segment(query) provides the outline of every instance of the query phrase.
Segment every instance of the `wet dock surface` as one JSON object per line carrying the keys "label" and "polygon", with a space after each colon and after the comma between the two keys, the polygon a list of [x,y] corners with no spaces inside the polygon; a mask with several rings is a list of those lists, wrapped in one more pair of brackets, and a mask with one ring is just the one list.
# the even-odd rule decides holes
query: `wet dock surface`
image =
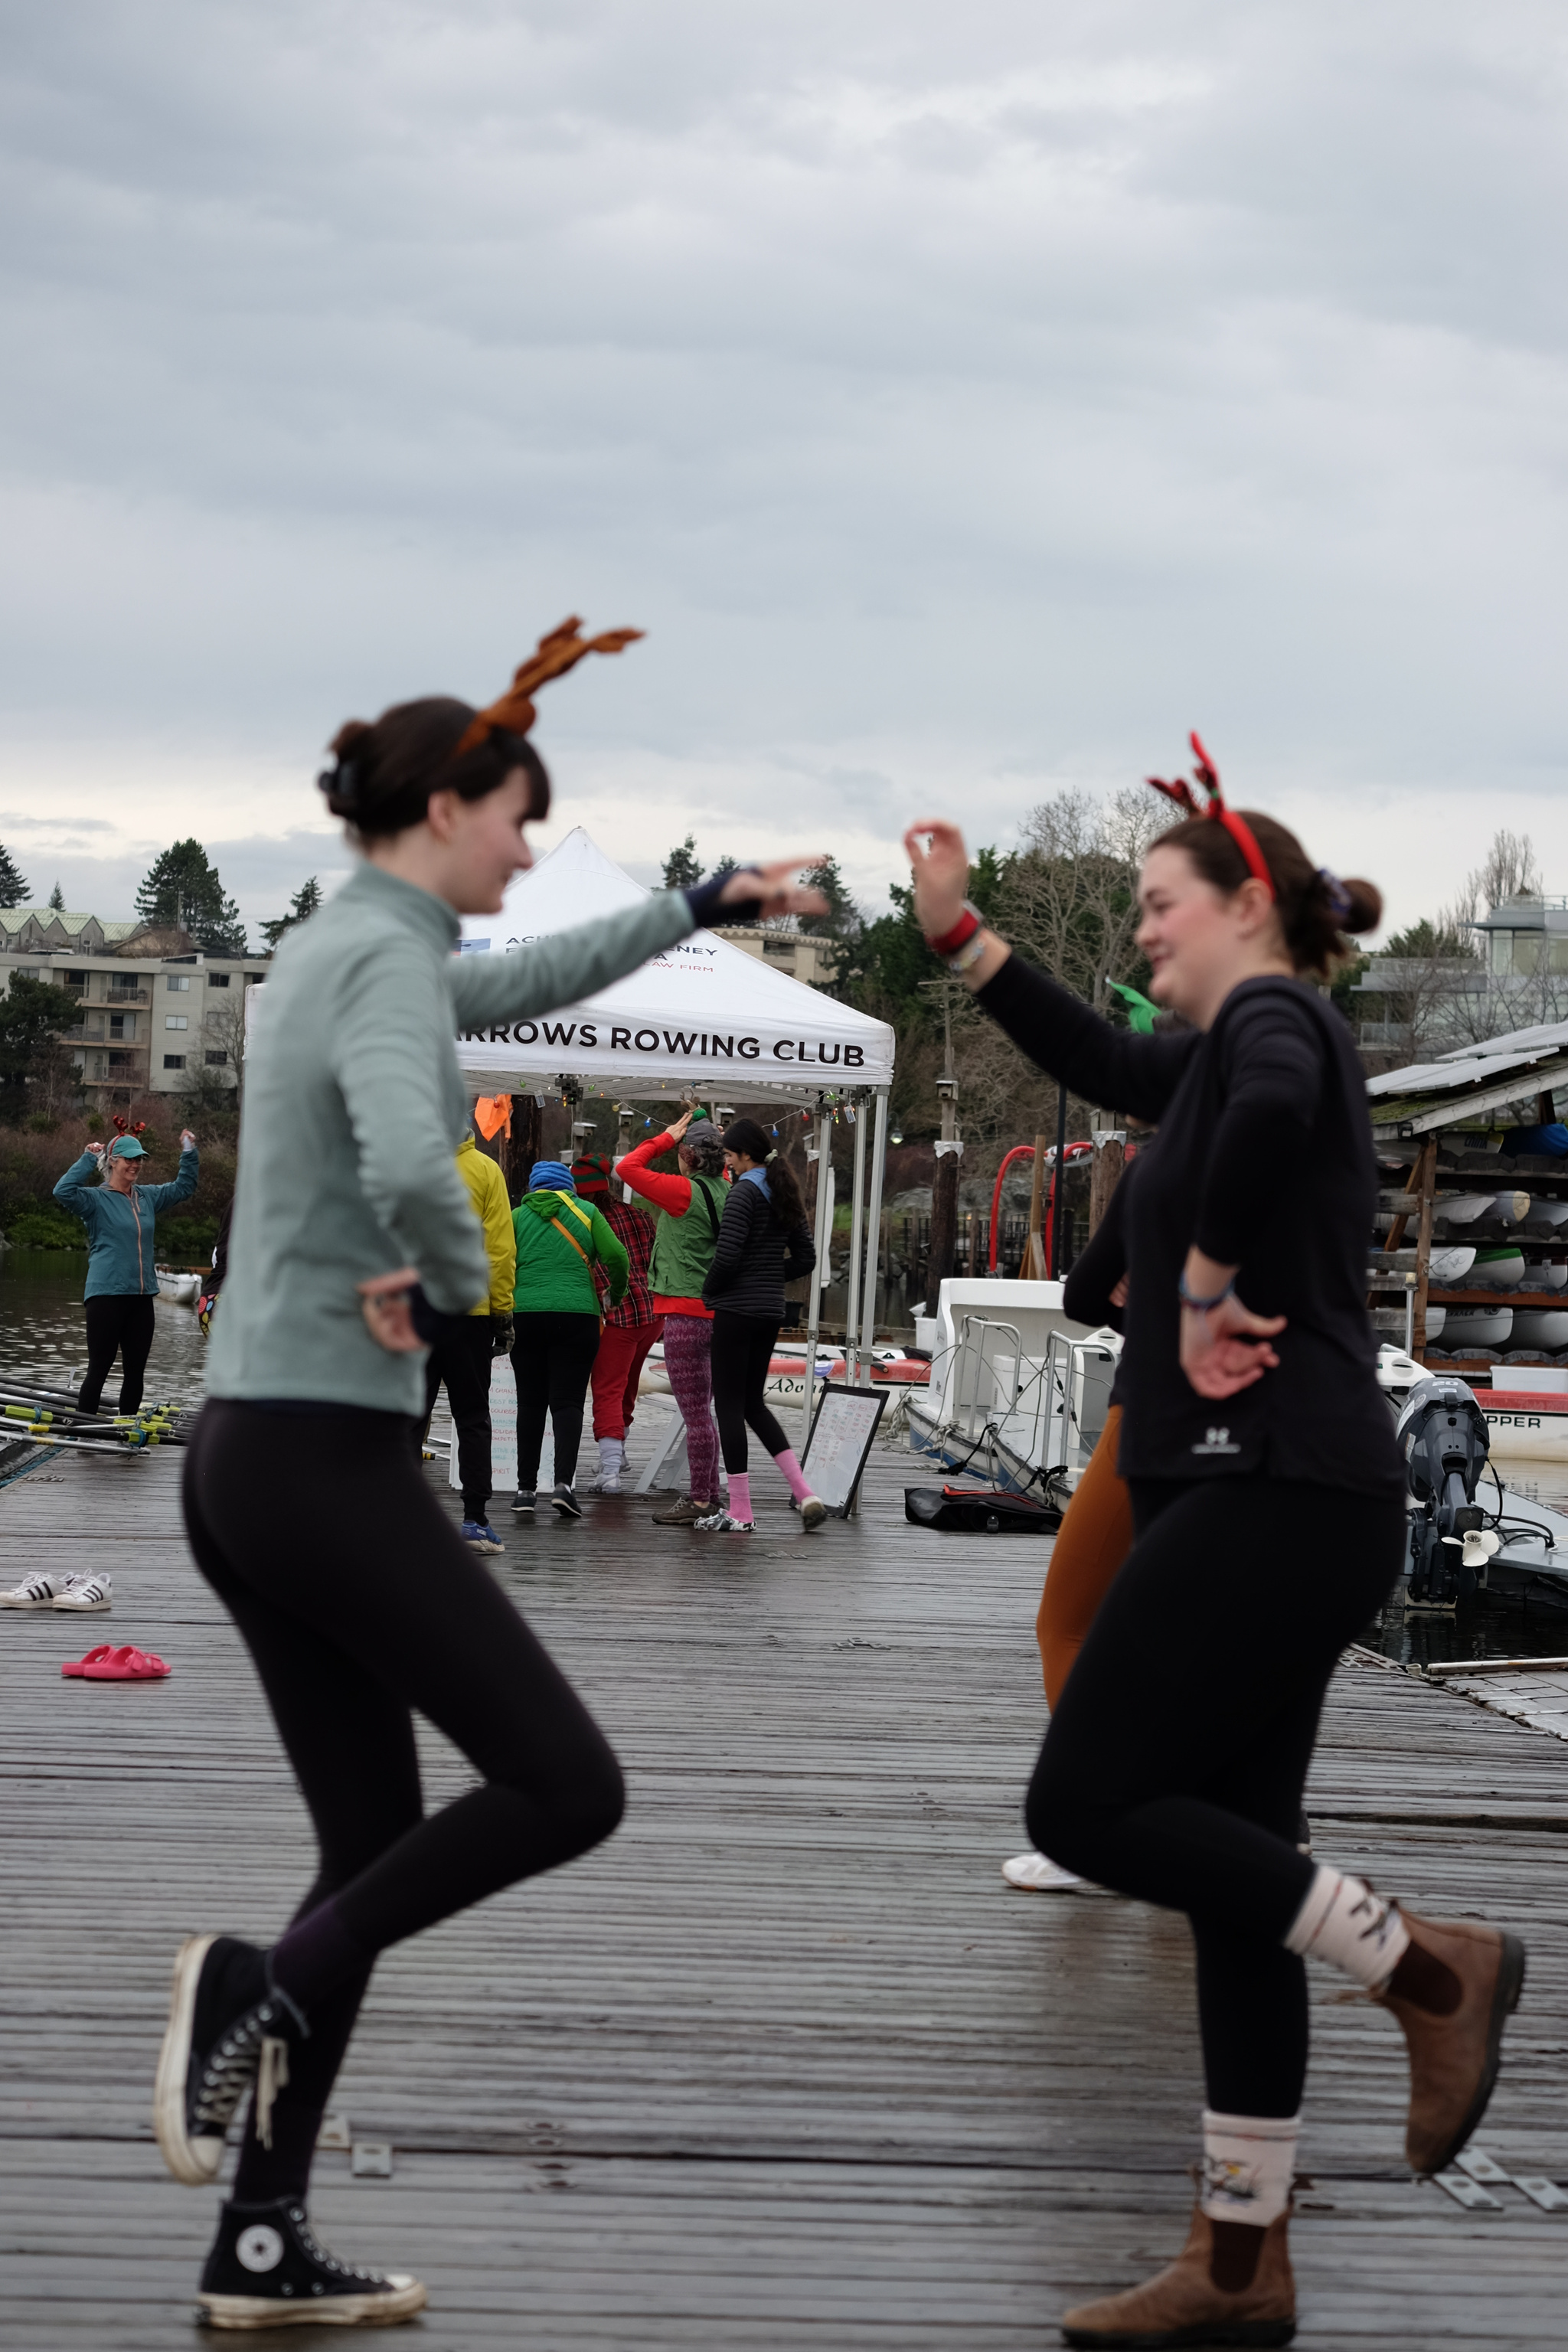
{"label": "wet dock surface", "polygon": [[[312,2202],[319,2228],[342,2252],[424,2275],[432,2307],[403,2339],[441,2352],[495,2347],[1047,2347],[1064,2304],[1142,2276],[1181,2242],[1201,2096],[1185,1924],[1114,1897],[1021,1895],[999,1878],[1044,1716],[1032,1626],[1047,1547],[1037,1539],[938,1537],[904,1527],[900,1489],[928,1474],[879,1449],[863,1517],[805,1538],[767,1473],[757,1477],[766,1531],[731,1545],[651,1526],[646,1500],[590,1502],[584,1524],[511,1531],[497,1571],[599,1712],[629,1769],[631,1811],[610,1847],[394,1952],[380,1967],[338,2099],[357,2137],[394,2143],[393,2180],[352,2179],[346,2154],[322,2156]],[[0,1492],[0,1570],[7,1585],[32,1565],[111,1566],[112,1617],[0,1614],[5,1993],[0,2004],[0,2345],[9,2352],[165,2352],[192,2344],[192,2294],[216,2201],[163,2176],[146,2120],[169,1959],[181,1934],[209,1926],[270,1938],[309,1875],[309,1834],[242,1648],[187,1561],[177,1522],[178,1455],[54,1460]],[[1513,2170],[1568,2179],[1568,1759],[1563,1743],[1385,1668],[1345,1667],[1332,1691],[1311,1797],[1319,1848],[1426,1909],[1505,1918],[1527,1936],[1531,1975],[1482,2147]],[[1500,2213],[1467,2213],[1402,2168],[1402,2044],[1387,2018],[1314,1971],[1314,2054],[1301,2159],[1311,2179],[1294,2233],[1305,2347],[1561,2344],[1568,2223],[1504,2189]],[[159,1650],[176,1673],[151,1688],[62,1683],[58,1663],[109,1637]],[[433,1736],[425,1743],[432,1802],[464,1786],[467,1769]],[[342,2341],[294,2328],[257,2345]]]}

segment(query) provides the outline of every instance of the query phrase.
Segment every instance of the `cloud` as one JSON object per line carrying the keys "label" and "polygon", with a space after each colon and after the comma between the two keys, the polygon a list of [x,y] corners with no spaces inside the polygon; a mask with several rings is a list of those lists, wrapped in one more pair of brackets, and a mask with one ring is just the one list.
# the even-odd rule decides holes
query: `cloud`
{"label": "cloud", "polygon": [[73,11],[7,7],[0,152],[10,358],[3,384],[0,794],[78,839],[109,825],[129,861],[184,832],[231,843],[260,900],[312,846],[320,747],[343,717],[437,688],[487,698],[535,635],[568,610],[648,627],[648,643],[550,690],[539,730],[563,795],[614,854],[647,864],[692,827],[715,848],[826,839],[868,894],[897,869],[897,834],[920,804],[951,807],[990,839],[1058,785],[1112,786],[1171,763],[1195,720],[1241,796],[1300,818],[1316,855],[1383,874],[1400,918],[1444,897],[1497,822],[1527,823],[1568,889],[1560,652],[1568,417],[1556,226],[1563,205],[1564,52],[1558,13],[1533,4],[1257,10],[1226,0],[864,5],[588,1],[572,12],[482,0],[240,0],[221,11],[170,0],[132,13],[88,0]]}

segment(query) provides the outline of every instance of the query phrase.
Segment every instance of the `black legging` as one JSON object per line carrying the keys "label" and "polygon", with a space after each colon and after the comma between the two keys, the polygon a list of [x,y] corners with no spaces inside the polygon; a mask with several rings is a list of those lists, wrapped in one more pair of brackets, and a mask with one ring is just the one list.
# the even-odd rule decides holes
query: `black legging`
{"label": "black legging", "polygon": [[[214,1400],[203,1409],[186,1461],[184,1496],[187,1535],[200,1570],[234,1618],[250,1652],[317,1832],[319,1870],[295,1917],[335,1916],[325,1964],[284,1979],[308,2014],[310,2034],[290,2052],[290,2079],[274,2111],[271,2151],[246,2134],[235,2194],[256,2202],[303,2191],[317,2130],[377,1953],[506,1886],[583,1853],[614,1832],[625,1805],[621,1771],[602,1733],[484,1564],[467,1549],[431,1494],[413,1456],[405,1417],[366,1410],[283,1412]],[[484,1776],[481,1784],[428,1818],[424,1815],[412,1717],[416,1709],[441,1730]]]}
{"label": "black legging", "polygon": [[84,1301],[89,1368],[78,1393],[80,1409],[95,1412],[117,1350],[121,1360],[121,1381],[117,1410],[123,1413],[134,1412],[142,1400],[144,1374],[155,1328],[154,1298],[149,1295],[98,1295]]}
{"label": "black legging", "polygon": [[757,1435],[771,1457],[786,1452],[790,1442],[764,1401],[764,1387],[780,1324],[717,1309],[712,1319],[711,1371],[714,1408],[719,1426],[725,1473],[744,1474],[748,1468],[747,1424]]}
{"label": "black legging", "polygon": [[455,1433],[464,1521],[485,1522],[492,1489],[492,1426],[489,1403],[494,1326],[489,1315],[465,1317],[457,1329],[432,1347],[426,1366],[426,1407],[422,1434],[426,1433],[439,1389],[446,1384]]}
{"label": "black legging", "polygon": [[1405,1527],[1403,1503],[1310,1485],[1241,1476],[1200,1483],[1132,1483],[1137,1540],[1105,1599],[1055,1709],[1026,1804],[1027,1830],[1040,1851],[1100,1885],[1190,1915],[1197,1951],[1199,2007],[1209,2105],[1219,2113],[1289,2117],[1300,2110],[1309,2043],[1304,1963],[1281,1943],[1304,1899],[1316,1865],[1296,1847],[1302,1794],[1327,1685],[1342,1653],[1382,1605],[1398,1573]]}
{"label": "black legging", "polygon": [[601,1335],[597,1315],[551,1311],[517,1314],[511,1354],[518,1396],[517,1449],[519,1490],[531,1492],[536,1488],[547,1414],[552,1430],[555,1484],[569,1486],[574,1483],[581,1439],[586,1393]]}

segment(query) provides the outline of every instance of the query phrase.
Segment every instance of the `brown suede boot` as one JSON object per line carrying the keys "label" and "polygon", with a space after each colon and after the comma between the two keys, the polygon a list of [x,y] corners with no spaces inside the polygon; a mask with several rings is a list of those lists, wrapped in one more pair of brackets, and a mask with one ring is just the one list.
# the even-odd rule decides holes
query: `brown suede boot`
{"label": "brown suede boot", "polygon": [[1426,1920],[1401,1908],[1412,1943],[1384,1990],[1374,1997],[1395,2015],[1405,2036],[1411,2068],[1411,2096],[1405,2145],[1407,2160],[1417,2174],[1429,2175],[1448,2168],[1480,2123],[1498,2076],[1504,2023],[1518,2003],[1524,1973],[1524,1948],[1517,1937],[1479,1923]]}
{"label": "brown suede boot", "polygon": [[[1195,2206],[1187,2244],[1174,2262],[1145,2284],[1069,2310],[1060,2322],[1066,2345],[1081,2347],[1278,2347],[1290,2343],[1295,2332],[1295,2290],[1288,2247],[1288,2212],[1258,2232],[1234,2223],[1214,2223]],[[1237,2242],[1253,2238],[1262,2239],[1249,2283],[1221,2285],[1214,2275],[1217,2265],[1222,2279],[1234,2259]]]}

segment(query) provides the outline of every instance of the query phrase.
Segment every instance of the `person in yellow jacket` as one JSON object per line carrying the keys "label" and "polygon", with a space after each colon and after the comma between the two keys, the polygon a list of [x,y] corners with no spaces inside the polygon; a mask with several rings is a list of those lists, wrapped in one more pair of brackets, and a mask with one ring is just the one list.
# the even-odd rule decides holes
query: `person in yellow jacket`
{"label": "person in yellow jacket", "polygon": [[484,1234],[489,1273],[488,1297],[473,1308],[456,1335],[432,1345],[426,1360],[425,1426],[426,1430],[438,1391],[444,1381],[456,1430],[463,1514],[462,1538],[477,1552],[499,1555],[504,1549],[489,1519],[491,1482],[490,1369],[492,1357],[509,1351],[512,1334],[516,1247],[511,1210],[504,1179],[496,1161],[479,1150],[471,1132],[460,1144],[456,1160]]}

